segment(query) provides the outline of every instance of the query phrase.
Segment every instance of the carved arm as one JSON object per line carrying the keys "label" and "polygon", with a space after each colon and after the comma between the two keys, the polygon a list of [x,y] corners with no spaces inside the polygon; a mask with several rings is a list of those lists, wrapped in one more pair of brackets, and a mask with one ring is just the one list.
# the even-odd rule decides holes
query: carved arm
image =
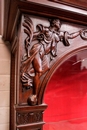
{"label": "carved arm", "polygon": [[72,39],[78,36],[79,36],[82,31],[81,29],[80,31],[69,34],[69,32],[67,36],[68,39]]}

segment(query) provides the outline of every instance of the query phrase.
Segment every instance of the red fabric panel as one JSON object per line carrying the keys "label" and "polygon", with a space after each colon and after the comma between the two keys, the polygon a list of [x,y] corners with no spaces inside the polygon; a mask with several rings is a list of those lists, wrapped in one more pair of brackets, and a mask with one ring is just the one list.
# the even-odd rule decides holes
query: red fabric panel
{"label": "red fabric panel", "polygon": [[84,61],[79,62],[78,63],[77,58],[78,57],[74,56],[62,64],[57,70],[52,77],[47,86],[46,93],[45,91],[44,102],[49,105],[48,106],[47,110],[44,113],[44,121],[47,122],[45,126],[44,124],[44,130],[86,130],[87,128],[87,72],[86,65],[82,66],[82,62]]}

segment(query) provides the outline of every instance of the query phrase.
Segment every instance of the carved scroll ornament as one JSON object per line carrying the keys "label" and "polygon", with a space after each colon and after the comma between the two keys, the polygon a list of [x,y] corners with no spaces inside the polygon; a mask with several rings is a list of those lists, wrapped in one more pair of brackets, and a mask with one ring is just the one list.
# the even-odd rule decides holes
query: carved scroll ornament
{"label": "carved scroll ornament", "polygon": [[[24,28],[24,32],[28,35],[27,36],[24,43],[26,52],[26,54],[24,54],[21,67],[21,78],[23,90],[33,88],[33,92],[31,96],[29,97],[28,98],[28,104],[31,105],[36,105],[37,103],[37,96],[40,89],[40,79],[43,74],[47,72],[50,68],[50,64],[51,60],[57,56],[57,45],[60,40],[65,46],[69,46],[70,44],[68,39],[72,39],[75,38],[80,35],[83,40],[87,40],[87,35],[86,37],[87,31],[87,30],[80,30],[80,31],[69,34],[70,33],[66,31],[62,32],[60,31],[61,25],[61,23],[59,19],[55,19],[49,20],[50,26],[48,27],[44,26],[41,24],[39,24],[36,26],[37,30],[38,31],[34,32],[34,26],[32,20],[28,17],[30,16],[25,16],[24,22],[23,24]],[[35,44],[32,45],[32,42],[35,41]],[[47,55],[50,54],[50,57]]]}

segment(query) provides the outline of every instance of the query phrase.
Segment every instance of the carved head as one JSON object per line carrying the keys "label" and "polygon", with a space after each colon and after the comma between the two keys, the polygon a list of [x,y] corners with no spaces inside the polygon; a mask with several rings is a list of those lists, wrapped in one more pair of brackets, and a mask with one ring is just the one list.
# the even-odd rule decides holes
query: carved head
{"label": "carved head", "polygon": [[50,20],[50,26],[56,30],[54,31],[58,31],[60,29],[61,25],[60,20],[58,19],[54,19]]}

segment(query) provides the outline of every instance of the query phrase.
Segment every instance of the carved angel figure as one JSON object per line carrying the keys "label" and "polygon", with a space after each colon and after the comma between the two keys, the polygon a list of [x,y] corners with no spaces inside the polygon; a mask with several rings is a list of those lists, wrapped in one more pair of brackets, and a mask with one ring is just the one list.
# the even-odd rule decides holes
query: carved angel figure
{"label": "carved angel figure", "polygon": [[[37,30],[36,32],[32,32],[34,31],[33,27],[33,23],[31,19],[27,16],[25,16],[25,20],[23,25],[25,28],[24,32],[26,33],[28,37],[25,40],[25,46],[27,57],[22,63],[21,70],[21,79],[24,87],[29,88],[31,86],[33,86],[33,91],[34,89],[33,95],[35,95],[37,96],[39,91],[40,77],[46,72],[50,69],[50,62],[48,54],[52,55],[51,56],[51,58],[57,56],[57,45],[59,41],[62,41],[65,46],[69,46],[70,45],[68,39],[72,39],[80,35],[83,37],[81,34],[83,34],[81,30],[77,32],[70,34],[69,33],[65,31],[66,32],[60,32],[60,30],[61,24],[59,19],[56,19],[50,20],[50,26],[48,27],[41,25],[43,24],[38,24],[37,26]],[[29,49],[31,42],[36,40],[36,43],[32,46],[30,50]],[[32,63],[32,67],[31,65]]]}

